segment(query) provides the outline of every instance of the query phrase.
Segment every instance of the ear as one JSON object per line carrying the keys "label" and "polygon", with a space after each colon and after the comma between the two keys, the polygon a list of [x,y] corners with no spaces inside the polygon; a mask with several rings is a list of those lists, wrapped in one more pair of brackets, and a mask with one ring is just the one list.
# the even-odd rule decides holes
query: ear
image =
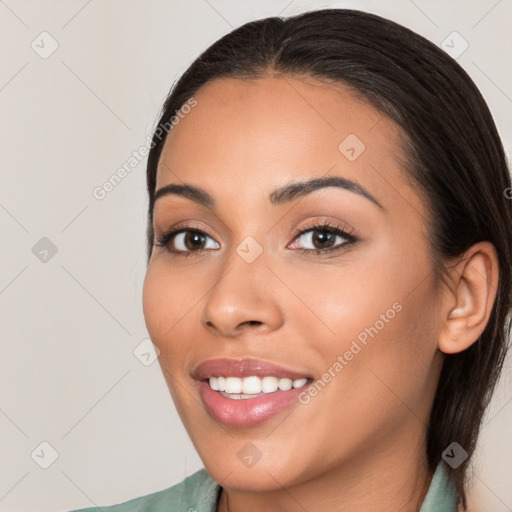
{"label": "ear", "polygon": [[446,307],[443,307],[443,320],[438,342],[439,351],[449,354],[461,352],[477,341],[487,325],[497,294],[499,271],[498,257],[494,245],[489,242],[485,241],[476,244],[466,251],[460,262],[450,269],[453,286],[446,292],[445,299]]}

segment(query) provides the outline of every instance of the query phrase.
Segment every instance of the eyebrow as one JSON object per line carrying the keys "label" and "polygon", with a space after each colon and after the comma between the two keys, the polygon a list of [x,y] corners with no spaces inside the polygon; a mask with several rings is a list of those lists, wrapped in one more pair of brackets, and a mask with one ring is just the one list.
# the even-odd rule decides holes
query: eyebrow
{"label": "eyebrow", "polygon": [[[283,186],[275,190],[269,194],[269,201],[275,206],[283,204],[308,195],[317,190],[330,187],[336,187],[344,189],[359,195],[371,201],[381,209],[385,210],[381,203],[369,192],[357,182],[338,176],[330,176],[328,177],[313,178],[305,181],[294,182]],[[175,195],[187,198],[210,209],[215,209],[216,201],[207,191],[199,187],[187,184],[169,184],[159,189],[154,195],[153,204],[161,197],[169,195]]]}

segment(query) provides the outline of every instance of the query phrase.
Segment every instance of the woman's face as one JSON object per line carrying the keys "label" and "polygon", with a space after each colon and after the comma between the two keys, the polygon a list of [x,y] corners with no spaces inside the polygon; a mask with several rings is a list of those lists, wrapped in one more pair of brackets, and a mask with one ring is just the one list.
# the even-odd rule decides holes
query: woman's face
{"label": "woman's face", "polygon": [[[311,79],[268,78],[247,81],[226,79],[209,82],[195,97],[197,103],[169,133],[159,162],[156,191],[173,184],[200,188],[207,196],[170,188],[155,201],[154,226],[156,237],[173,228],[181,230],[164,247],[154,246],[144,284],[144,313],[150,336],[160,351],[159,361],[181,418],[210,475],[228,489],[272,490],[293,485],[335,472],[352,471],[380,460],[406,464],[419,455],[442,359],[436,347],[440,324],[439,288],[428,256],[426,211],[417,193],[409,187],[397,161],[403,156],[397,126],[345,89]],[[208,377],[224,377],[225,393],[210,388]],[[284,188],[318,179],[335,179],[322,186]],[[222,379],[212,379],[214,389],[223,385]]]}

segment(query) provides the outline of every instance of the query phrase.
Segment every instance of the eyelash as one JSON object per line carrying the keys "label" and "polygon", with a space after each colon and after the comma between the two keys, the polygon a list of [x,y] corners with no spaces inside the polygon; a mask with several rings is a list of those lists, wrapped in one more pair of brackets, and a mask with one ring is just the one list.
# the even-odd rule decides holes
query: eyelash
{"label": "eyelash", "polygon": [[[310,225],[294,231],[292,234],[292,242],[299,238],[304,234],[313,231],[325,232],[340,236],[347,241],[334,247],[323,249],[308,249],[300,248],[294,249],[305,253],[314,254],[322,254],[329,253],[354,244],[360,240],[352,234],[353,229],[349,231],[334,224],[327,220],[323,222]],[[190,232],[197,233],[210,238],[208,234],[203,231],[192,226],[179,227],[163,232],[160,236],[156,237],[155,245],[159,247],[168,247],[170,243],[174,240],[175,236],[183,232]],[[212,249],[204,249],[193,251],[175,251],[169,249],[170,252],[176,255],[188,257],[191,254],[196,253],[196,255],[206,250]]]}

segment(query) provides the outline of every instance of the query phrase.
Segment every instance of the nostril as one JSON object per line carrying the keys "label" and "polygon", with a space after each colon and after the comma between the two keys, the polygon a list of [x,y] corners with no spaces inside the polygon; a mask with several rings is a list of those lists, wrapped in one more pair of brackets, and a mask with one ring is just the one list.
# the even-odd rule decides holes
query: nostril
{"label": "nostril", "polygon": [[255,325],[261,325],[261,322],[259,321],[248,321],[243,323],[246,323],[244,324]]}

